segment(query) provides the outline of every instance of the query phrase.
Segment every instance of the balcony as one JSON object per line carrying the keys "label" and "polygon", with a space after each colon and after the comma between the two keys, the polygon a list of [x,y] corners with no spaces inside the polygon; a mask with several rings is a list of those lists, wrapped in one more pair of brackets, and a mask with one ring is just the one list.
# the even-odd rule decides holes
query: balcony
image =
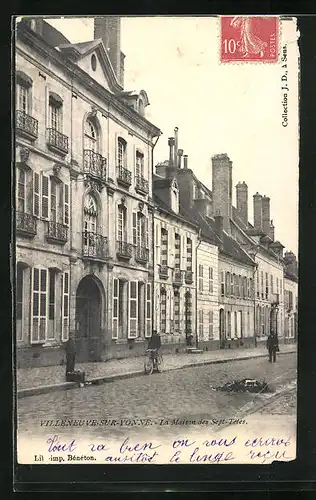
{"label": "balcony", "polygon": [[169,270],[167,265],[161,265],[159,268],[159,275],[160,279],[168,279],[169,274]]}
{"label": "balcony", "polygon": [[67,243],[68,237],[68,227],[62,224],[56,222],[50,221],[48,223],[48,227],[46,237],[47,241],[54,243],[63,244]]}
{"label": "balcony", "polygon": [[22,111],[17,110],[16,113],[16,129],[19,134],[33,141],[38,137],[38,120],[35,119],[31,116],[27,114]]}
{"label": "balcony", "polygon": [[131,186],[132,180],[132,175],[130,171],[126,168],[122,166],[118,166],[120,167],[117,167],[117,183],[126,188],[128,188]]}
{"label": "balcony", "polygon": [[108,257],[108,242],[107,238],[103,236],[93,232],[86,231],[82,233],[83,239],[83,258],[87,260],[92,260],[101,262],[105,261]]}
{"label": "balcony", "polygon": [[57,130],[52,128],[47,128],[47,144],[48,148],[54,152],[56,152],[64,156],[68,153],[69,149],[68,141],[68,137]]}
{"label": "balcony", "polygon": [[27,237],[32,238],[36,235],[37,231],[37,219],[33,215],[23,212],[16,212],[16,232],[23,236]]}
{"label": "balcony", "polygon": [[102,157],[99,153],[97,153],[92,150],[84,150],[84,154],[83,169],[84,173],[92,177],[102,181],[106,181],[106,158]]}
{"label": "balcony", "polygon": [[186,270],[188,271],[185,271],[185,283],[188,284],[192,284],[193,282],[193,273],[194,272]]}
{"label": "balcony", "polygon": [[117,247],[116,252],[117,256],[119,259],[128,260],[132,257],[133,251],[133,245],[129,243],[122,241],[117,241]]}
{"label": "balcony", "polygon": [[135,249],[135,261],[139,263],[146,264],[149,260],[149,250],[146,248],[140,246],[136,246]]}
{"label": "balcony", "polygon": [[135,178],[136,182],[135,189],[139,194],[145,195],[149,193],[149,185],[148,180],[141,176],[136,176]]}
{"label": "balcony", "polygon": [[181,286],[183,283],[182,271],[179,269],[174,269],[173,272],[173,284],[176,286]]}

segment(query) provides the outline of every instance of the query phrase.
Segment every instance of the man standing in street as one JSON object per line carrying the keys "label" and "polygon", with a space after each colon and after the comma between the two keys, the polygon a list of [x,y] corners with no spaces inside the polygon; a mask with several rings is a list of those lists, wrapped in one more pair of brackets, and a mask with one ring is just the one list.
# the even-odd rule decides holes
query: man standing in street
{"label": "man standing in street", "polygon": [[276,362],[276,353],[279,349],[278,343],[278,339],[275,333],[270,333],[267,340],[267,347],[269,354],[269,362]]}
{"label": "man standing in street", "polygon": [[75,365],[76,347],[75,343],[74,334],[70,332],[69,337],[69,338],[66,344],[66,377],[67,379],[67,374],[70,373],[74,372]]}
{"label": "man standing in street", "polygon": [[161,346],[161,340],[160,336],[157,331],[158,330],[153,330],[152,335],[149,340],[148,346],[149,347],[147,348],[152,350],[153,358],[156,362],[158,357],[158,352]]}

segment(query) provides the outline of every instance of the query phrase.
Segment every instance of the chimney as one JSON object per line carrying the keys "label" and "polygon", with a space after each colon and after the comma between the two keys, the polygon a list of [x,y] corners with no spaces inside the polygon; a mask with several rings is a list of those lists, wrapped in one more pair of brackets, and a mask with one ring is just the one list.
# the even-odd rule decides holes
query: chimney
{"label": "chimney", "polygon": [[173,137],[169,137],[168,139],[169,153],[169,168],[173,167],[174,163],[174,152],[175,140]]}
{"label": "chimney", "polygon": [[287,271],[296,276],[297,276],[298,272],[298,265],[296,257],[294,253],[290,251],[289,252],[285,252],[284,258],[286,269]]}
{"label": "chimney", "polygon": [[183,159],[184,169],[188,169],[188,155],[183,155]]}
{"label": "chimney", "polygon": [[219,215],[221,214],[216,214],[214,217],[215,222],[215,226],[216,232],[218,236],[222,241],[223,239],[223,216]]}
{"label": "chimney", "polygon": [[273,224],[273,220],[271,220],[270,225],[270,229],[269,234],[270,238],[274,241],[275,235],[275,228]]}
{"label": "chimney", "polygon": [[228,154],[218,154],[212,157],[212,182],[213,204],[213,214],[223,216],[223,227],[226,232],[230,233],[230,220],[232,212],[232,163],[227,155]]}
{"label": "chimney", "polygon": [[260,231],[262,230],[262,194],[261,196],[258,192],[253,196],[254,220],[254,228]]}
{"label": "chimney", "polygon": [[177,154],[178,156],[178,160],[177,165],[180,170],[182,166],[182,159],[183,153],[183,149],[178,149]]}
{"label": "chimney", "polygon": [[262,200],[262,228],[265,234],[269,236],[270,230],[270,198],[263,195]]}
{"label": "chimney", "polygon": [[243,181],[243,183],[239,182],[236,186],[236,200],[237,210],[242,221],[247,225],[248,225],[248,188],[247,184]]}
{"label": "chimney", "polygon": [[174,163],[174,167],[177,167],[178,161],[177,154],[178,156],[178,127],[175,127],[174,132]]}
{"label": "chimney", "polygon": [[125,72],[121,70],[124,63],[124,56],[121,55],[121,18],[118,16],[105,16],[103,17],[98,17],[94,18],[94,39],[102,39],[106,50],[109,56],[113,68],[120,85],[125,86],[122,78]]}

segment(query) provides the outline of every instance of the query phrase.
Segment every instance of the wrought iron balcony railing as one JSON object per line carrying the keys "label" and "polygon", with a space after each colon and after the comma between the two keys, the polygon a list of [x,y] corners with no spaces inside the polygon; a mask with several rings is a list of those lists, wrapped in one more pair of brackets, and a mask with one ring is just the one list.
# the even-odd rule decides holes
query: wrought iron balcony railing
{"label": "wrought iron balcony railing", "polygon": [[120,184],[125,187],[129,187],[131,185],[132,181],[132,175],[130,171],[126,168],[122,166],[118,166],[117,169],[117,180],[118,184]]}
{"label": "wrought iron balcony railing", "polygon": [[135,179],[136,179],[136,183],[135,187],[136,191],[137,191],[142,194],[148,194],[149,190],[149,185],[148,180],[147,180],[143,177],[138,175]]}
{"label": "wrought iron balcony railing", "polygon": [[161,265],[159,268],[159,277],[162,279],[168,279],[169,274],[169,270],[167,265]]}
{"label": "wrought iron balcony railing", "polygon": [[135,260],[138,262],[143,263],[147,263],[149,259],[149,251],[147,248],[139,246],[136,246],[135,249]]}
{"label": "wrought iron balcony railing", "polygon": [[117,241],[117,250],[116,250],[118,258],[125,259],[129,260],[132,256],[133,254],[133,245],[124,241]]}
{"label": "wrought iron balcony railing", "polygon": [[28,237],[33,237],[36,235],[37,229],[37,219],[33,215],[23,212],[16,211],[16,231],[21,234]]}
{"label": "wrought iron balcony railing", "polygon": [[173,283],[176,285],[181,285],[183,282],[183,274],[181,270],[179,269],[174,269],[173,272]]}
{"label": "wrought iron balcony railing", "polygon": [[49,148],[60,153],[64,155],[68,153],[69,150],[68,137],[57,130],[53,128],[47,128],[47,144]]}
{"label": "wrought iron balcony railing", "polygon": [[16,112],[16,130],[22,134],[28,137],[29,139],[34,140],[38,137],[38,120],[35,119],[31,116],[22,111],[18,110]]}
{"label": "wrought iron balcony railing", "polygon": [[98,260],[103,261],[108,257],[108,242],[107,238],[99,234],[92,232],[85,231],[83,234],[83,257],[94,260]]}
{"label": "wrought iron balcony railing", "polygon": [[52,221],[48,221],[48,227],[46,237],[47,240],[50,241],[62,244],[66,243],[68,239],[68,227],[63,224]]}
{"label": "wrought iron balcony railing", "polygon": [[84,155],[83,170],[86,174],[104,181],[106,180],[106,158],[102,157],[102,155],[92,150],[84,150]]}
{"label": "wrought iron balcony railing", "polygon": [[193,273],[194,272],[186,270],[188,271],[185,271],[185,283],[188,284],[192,284],[193,282]]}

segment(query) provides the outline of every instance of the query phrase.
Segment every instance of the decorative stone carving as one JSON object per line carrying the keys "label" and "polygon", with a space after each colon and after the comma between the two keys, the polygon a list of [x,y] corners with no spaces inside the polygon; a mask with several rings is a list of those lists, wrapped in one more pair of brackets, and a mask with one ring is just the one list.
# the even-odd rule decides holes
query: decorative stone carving
{"label": "decorative stone carving", "polygon": [[20,158],[22,163],[27,163],[29,159],[30,154],[30,150],[29,149],[25,147],[21,147],[20,150]]}
{"label": "decorative stone carving", "polygon": [[103,188],[103,183],[95,179],[91,179],[90,177],[86,176],[84,176],[84,185],[92,190],[96,191],[101,192]]}
{"label": "decorative stone carving", "polygon": [[142,212],[144,207],[144,203],[143,202],[139,202],[138,207],[139,205],[139,211]]}
{"label": "decorative stone carving", "polygon": [[53,167],[53,171],[55,176],[58,177],[59,174],[61,169],[61,164],[57,163],[55,163]]}
{"label": "decorative stone carving", "polygon": [[91,116],[92,118],[96,118],[97,116],[97,110],[96,108],[92,106]]}

